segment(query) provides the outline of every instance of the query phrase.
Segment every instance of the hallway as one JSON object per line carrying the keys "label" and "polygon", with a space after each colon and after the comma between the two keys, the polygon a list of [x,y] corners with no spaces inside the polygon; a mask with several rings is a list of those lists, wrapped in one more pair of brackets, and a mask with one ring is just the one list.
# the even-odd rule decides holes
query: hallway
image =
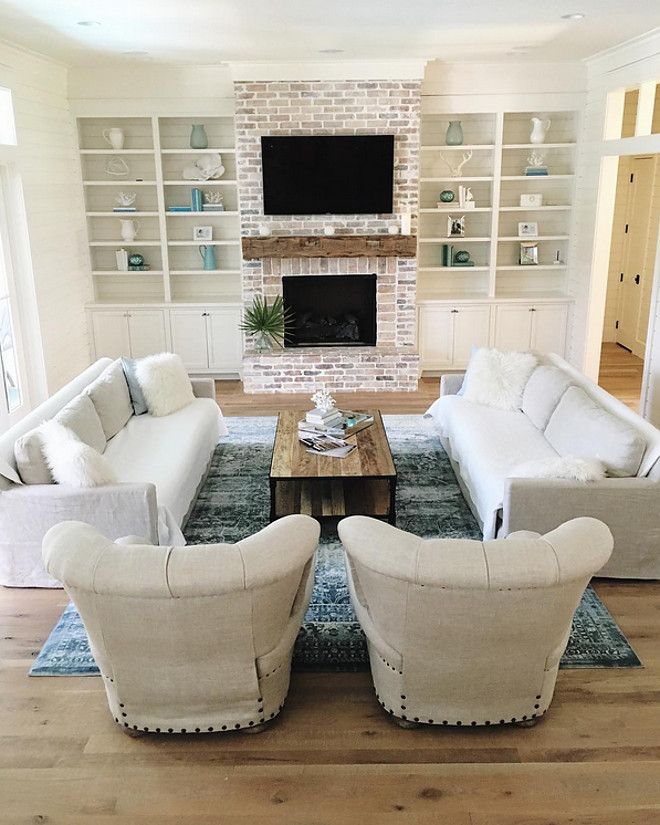
{"label": "hallway", "polygon": [[599,377],[599,385],[623,402],[633,410],[639,411],[643,370],[644,364],[643,360],[622,347],[614,343],[605,342],[602,347]]}

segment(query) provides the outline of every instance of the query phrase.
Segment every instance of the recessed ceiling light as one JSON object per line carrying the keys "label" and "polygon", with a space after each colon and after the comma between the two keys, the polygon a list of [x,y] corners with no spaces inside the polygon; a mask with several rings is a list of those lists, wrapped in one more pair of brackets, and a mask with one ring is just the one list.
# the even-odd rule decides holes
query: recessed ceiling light
{"label": "recessed ceiling light", "polygon": [[136,58],[140,58],[145,59],[150,57],[149,52],[145,51],[125,51],[120,54],[126,56]]}
{"label": "recessed ceiling light", "polygon": [[337,54],[342,53],[346,50],[342,49],[336,48],[327,48],[325,49],[321,49],[320,48],[319,53],[326,54]]}
{"label": "recessed ceiling light", "polygon": [[84,20],[82,21],[78,21],[77,25],[85,27],[92,27],[99,26],[102,24],[98,21],[92,20]]}
{"label": "recessed ceiling light", "polygon": [[573,22],[578,22],[583,20],[587,16],[583,13],[571,13],[562,15],[562,19],[567,20]]}

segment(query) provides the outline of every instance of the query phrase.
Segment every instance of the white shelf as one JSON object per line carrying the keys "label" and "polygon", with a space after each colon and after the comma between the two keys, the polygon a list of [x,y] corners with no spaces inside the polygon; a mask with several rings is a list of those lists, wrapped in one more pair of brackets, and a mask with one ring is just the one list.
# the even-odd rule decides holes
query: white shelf
{"label": "white shelf", "polygon": [[511,144],[504,144],[502,149],[539,149],[537,150],[560,148],[572,148],[577,145],[573,141],[568,143],[551,143],[533,144],[529,143]]}
{"label": "white shelf", "polygon": [[236,148],[209,148],[203,149],[181,148],[175,149],[161,149],[161,154],[165,155],[198,154],[236,154]]}
{"label": "white shelf", "polygon": [[96,149],[81,149],[79,154],[83,155],[150,155],[154,155],[154,149],[127,149],[115,150],[109,147],[108,148]]}
{"label": "white shelf", "polygon": [[539,264],[535,265],[501,265],[496,267],[497,271],[520,271],[522,270],[527,271],[550,270],[554,270],[561,271],[566,269],[566,264]]}
{"label": "white shelf", "polygon": [[116,247],[129,246],[133,247],[144,246],[161,246],[161,240],[143,240],[136,238],[132,241],[126,241],[122,239],[105,241],[89,241],[89,247]]}
{"label": "white shelf", "polygon": [[195,275],[201,274],[206,275],[222,274],[223,275],[241,275],[241,270],[220,269],[210,270],[206,270],[199,268],[201,269],[179,270],[170,270],[170,275],[176,276]]}
{"label": "white shelf", "polygon": [[241,242],[234,240],[212,240],[208,241],[204,240],[174,240],[172,241],[168,241],[168,246],[182,247],[191,246],[207,245],[214,246],[241,246]]}
{"label": "white shelf", "polygon": [[507,207],[500,207],[500,211],[505,212],[515,212],[522,211],[527,212],[531,211],[535,212],[542,211],[570,211],[573,207],[570,205],[545,205],[547,206],[533,207],[523,207],[519,206]]}
{"label": "white shelf", "polygon": [[198,217],[202,216],[206,217],[210,216],[215,217],[235,217],[239,215],[239,211],[217,210],[208,210],[204,211],[177,212],[167,211],[165,213],[167,217]]}
{"label": "white shelf", "polygon": [[531,241],[540,241],[563,240],[568,240],[570,236],[568,235],[546,235],[540,236],[516,236],[500,237],[497,239],[501,242]]}
{"label": "white shelf", "polygon": [[92,275],[99,277],[130,276],[149,275],[158,275],[160,276],[164,274],[162,270],[153,270],[130,270],[126,271],[112,270],[93,270]]}
{"label": "white shelf", "polygon": [[528,175],[506,176],[501,177],[501,181],[528,181],[549,180],[570,179],[575,176],[572,174],[550,174],[546,175]]}
{"label": "white shelf", "polygon": [[451,145],[444,145],[440,144],[438,145],[424,145],[420,147],[421,151],[466,151],[470,150],[483,151],[491,151],[496,147],[492,144],[473,144]]}
{"label": "white shelf", "polygon": [[206,181],[188,180],[163,180],[163,186],[190,186],[198,188],[212,186],[236,186],[238,181],[232,180],[210,180]]}
{"label": "white shelf", "polygon": [[490,243],[491,239],[489,236],[481,237],[454,236],[450,237],[444,237],[422,238],[419,239],[419,243],[448,243],[452,242],[461,243]]}
{"label": "white shelf", "polygon": [[438,208],[425,208],[419,209],[420,213],[429,214],[433,213],[436,214],[444,214],[459,211],[461,211],[468,215],[472,213],[488,212],[492,212],[492,207],[475,207],[471,209],[462,209],[457,203],[453,206]]}
{"label": "white shelf", "polygon": [[446,176],[442,176],[438,177],[420,177],[420,183],[437,183],[450,181],[455,182],[479,182],[492,181],[494,176],[464,176],[460,177]]}
{"label": "white shelf", "polygon": [[160,212],[154,211],[117,212],[111,211],[90,211],[85,213],[87,217],[114,217],[122,219],[127,219],[141,217],[157,217]]}
{"label": "white shelf", "polygon": [[477,271],[481,272],[490,270],[490,266],[441,266],[439,267],[421,267],[417,270],[420,272],[436,272],[461,271],[473,272]]}
{"label": "white shelf", "polygon": [[137,180],[120,179],[116,180],[87,180],[83,181],[85,186],[155,186],[157,181],[153,180],[146,181],[142,180]]}

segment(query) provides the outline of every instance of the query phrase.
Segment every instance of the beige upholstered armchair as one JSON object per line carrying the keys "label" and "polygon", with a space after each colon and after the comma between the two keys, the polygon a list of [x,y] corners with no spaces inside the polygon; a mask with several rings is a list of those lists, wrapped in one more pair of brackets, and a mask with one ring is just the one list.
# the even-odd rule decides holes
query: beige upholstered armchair
{"label": "beige upholstered armchair", "polygon": [[281,519],[239,543],[187,547],[169,547],[109,541],[87,524],[66,521],[50,529],[43,541],[44,566],[53,577],[61,581],[81,614],[104,682],[111,713],[126,732],[195,733],[257,728],[275,717],[282,708],[288,691],[293,647],[311,596],[319,524],[308,516],[294,515]]}
{"label": "beige upholstered armchair", "polygon": [[612,534],[602,522],[589,518],[578,518],[541,537],[534,533],[514,533],[506,539],[486,541],[449,539],[425,540],[368,517],[350,517],[339,523],[339,534],[346,550],[349,585],[354,609],[367,636],[373,681],[379,703],[402,724],[481,725],[512,723],[532,724],[545,713],[552,700],[559,662],[568,641],[573,614],[592,575],[605,564],[612,550]]}

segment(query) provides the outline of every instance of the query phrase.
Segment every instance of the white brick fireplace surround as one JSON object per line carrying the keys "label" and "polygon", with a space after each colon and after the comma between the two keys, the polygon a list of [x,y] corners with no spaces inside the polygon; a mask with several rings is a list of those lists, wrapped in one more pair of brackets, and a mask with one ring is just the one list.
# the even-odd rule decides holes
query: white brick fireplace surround
{"label": "white brick fireplace surround", "polygon": [[[420,81],[343,80],[339,81],[235,82],[237,167],[242,236],[258,236],[260,224],[267,223],[274,235],[322,235],[325,224],[332,223],[337,234],[365,235],[386,234],[389,225],[399,225],[399,214],[408,210],[413,216],[413,234],[416,230],[420,129]],[[289,348],[266,355],[253,352],[247,339],[243,379],[246,392],[311,392],[323,383],[333,391],[415,391],[420,363],[415,344],[416,283],[417,275],[416,259],[408,257],[348,258],[306,258],[242,260],[243,301],[248,306],[256,293],[272,297],[282,292],[282,275],[299,275],[376,273],[377,277],[377,343],[375,347],[311,347]],[[262,135],[310,135],[315,134],[391,134],[395,135],[394,215],[290,216],[263,216],[260,140]]]}

